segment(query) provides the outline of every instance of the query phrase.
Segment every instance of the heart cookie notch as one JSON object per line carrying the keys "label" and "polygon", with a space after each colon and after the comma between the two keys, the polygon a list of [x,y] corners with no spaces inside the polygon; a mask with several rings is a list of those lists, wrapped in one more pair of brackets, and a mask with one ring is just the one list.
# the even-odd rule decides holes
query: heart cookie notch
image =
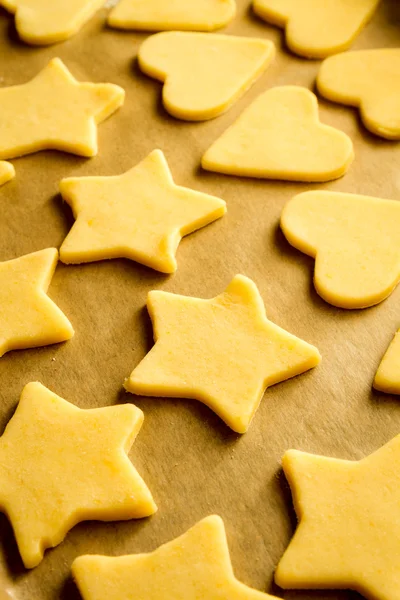
{"label": "heart cookie notch", "polygon": [[347,49],[368,21],[372,16],[380,0],[253,0],[253,6],[255,13],[265,21],[286,29],[286,43],[290,50],[299,55],[308,58],[322,58]]}
{"label": "heart cookie notch", "polygon": [[348,309],[358,309],[370,307],[382,301],[390,295],[400,280],[400,247],[399,243],[400,221],[400,202],[396,201],[343,193],[320,191],[312,191],[296,195],[285,207],[281,216],[281,228],[290,244],[315,259],[314,283],[317,292],[327,302],[335,306]]}
{"label": "heart cookie notch", "polygon": [[225,111],[243,94],[267,67],[273,59],[275,52],[274,44],[267,40],[203,33],[185,32],[162,32],[149,37],[141,46],[138,56],[139,65],[142,71],[152,77],[164,82],[163,93],[163,102],[166,109],[171,115],[184,120],[198,121],[213,118]]}
{"label": "heart cookie notch", "polygon": [[328,181],[340,177],[347,171],[354,157],[352,141],[346,134],[334,128],[320,123],[316,96],[306,88],[295,86],[274,87],[257,98],[205,153],[202,159],[203,169],[234,175],[272,179],[314,182]]}
{"label": "heart cookie notch", "polygon": [[359,108],[363,123],[372,133],[387,139],[400,139],[400,48],[366,50],[342,53],[328,58],[322,64],[317,79],[317,86],[321,95],[330,100]]}

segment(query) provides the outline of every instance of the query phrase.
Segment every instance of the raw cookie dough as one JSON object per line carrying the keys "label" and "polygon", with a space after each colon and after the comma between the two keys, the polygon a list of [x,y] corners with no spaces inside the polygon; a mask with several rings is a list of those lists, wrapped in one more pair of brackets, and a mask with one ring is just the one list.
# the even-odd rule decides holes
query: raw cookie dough
{"label": "raw cookie dough", "polygon": [[223,293],[216,297],[207,300],[158,291],[149,292],[147,304],[154,330],[155,345],[136,368],[125,382],[126,390],[139,395],[190,398],[201,401],[213,410],[236,432],[243,433],[247,430],[266,388],[315,367],[320,361],[320,354],[315,347],[290,334],[267,319],[262,299],[254,282],[241,275],[236,275]]}
{"label": "raw cookie dough", "polygon": [[94,14],[104,4],[106,0],[0,0],[0,5],[15,15],[15,25],[20,38],[27,43],[37,45],[47,45],[66,40],[75,34]]}
{"label": "raw cookie dough", "polygon": [[306,88],[294,86],[286,86],[272,88],[258,97],[205,153],[202,159],[202,167],[207,170],[228,174],[262,178],[314,182],[323,182],[341,177],[348,169],[354,157],[352,141],[345,133],[334,128],[320,123],[318,115],[318,105],[316,96]]}
{"label": "raw cookie dough", "polygon": [[371,17],[378,5],[380,0],[253,0],[254,11],[265,21],[286,29],[286,42],[290,50],[301,56],[309,58],[323,58],[327,56],[344,50],[348,48]]}
{"label": "raw cookie dough", "polygon": [[0,161],[0,186],[4,184],[9,181],[15,177],[15,170],[12,164],[4,161]]}
{"label": "raw cookie dough", "polygon": [[56,58],[51,60],[45,68],[28,83],[0,89],[0,158],[11,158],[46,149],[55,149],[89,157],[97,154],[97,124],[104,120],[124,103],[124,90],[118,86],[110,84],[78,83],[60,59]]}
{"label": "raw cookie dough", "polygon": [[108,19],[108,24],[113,27],[124,29],[154,31],[173,30],[212,31],[225,26],[234,18],[236,11],[235,0],[124,0],[120,0],[117,5],[110,13]]}
{"label": "raw cookie dough", "polygon": [[323,191],[312,191],[297,195],[286,204],[281,217],[281,228],[289,243],[306,254],[316,259],[314,281],[316,290],[323,299],[335,306],[348,309],[357,309],[364,308],[377,304],[389,296],[400,280],[400,202],[344,193]]}
{"label": "raw cookie dough", "polygon": [[388,49],[364,50],[339,54],[326,59],[321,65],[317,79],[317,86],[320,93],[331,101],[358,107],[364,124],[372,133],[387,139],[400,139],[400,48],[390,48]]}
{"label": "raw cookie dough", "polygon": [[135,554],[118,557],[87,555],[77,557],[72,566],[72,572],[84,600],[152,600],[178,600],[277,600],[276,598],[251,588],[240,582],[234,577],[223,521],[219,516],[209,516],[199,522],[185,533],[148,554]]}
{"label": "raw cookie dough", "polygon": [[291,488],[294,506],[299,522],[297,529],[275,572],[275,582],[284,589],[353,589],[371,600],[400,600],[399,544],[400,532],[400,491],[399,482],[400,460],[400,436],[398,435],[379,450],[360,461],[341,460],[290,450],[283,456],[283,469]]}
{"label": "raw cookie dough", "polygon": [[141,410],[130,404],[86,410],[80,409],[61,398],[39,383],[35,382],[25,386],[17,409],[0,440],[0,510],[6,514],[11,521],[20,553],[26,568],[33,568],[41,562],[45,549],[59,544],[70,529],[83,520],[111,521],[145,517],[154,513],[156,508],[150,492],[126,455],[142,425],[143,415]]}
{"label": "raw cookie dough", "polygon": [[0,357],[10,350],[43,346],[68,340],[73,336],[74,332],[72,326],[64,314],[46,294],[58,261],[58,253],[56,249],[50,248],[0,263]]}
{"label": "raw cookie dough", "polygon": [[377,390],[392,394],[400,394],[400,328],[395,335],[380,364],[373,383],[373,387]]}
{"label": "raw cookie dough", "polygon": [[138,56],[139,66],[143,72],[165,83],[162,94],[164,106],[171,115],[180,119],[197,121],[216,117],[225,111],[244,93],[269,65],[275,54],[275,45],[268,40],[204,33],[174,32],[163,32],[150,37],[141,45]]}
{"label": "raw cookie dough", "polygon": [[79,263],[121,257],[125,257],[165,273],[173,273],[177,267],[175,253],[182,237],[210,223],[226,213],[226,205],[224,201],[212,196],[175,185],[163,153],[159,150],[154,150],[140,163],[122,175],[109,177],[91,177],[62,179],[60,186],[62,197],[72,208],[76,221],[60,248],[60,259],[66,263]]}

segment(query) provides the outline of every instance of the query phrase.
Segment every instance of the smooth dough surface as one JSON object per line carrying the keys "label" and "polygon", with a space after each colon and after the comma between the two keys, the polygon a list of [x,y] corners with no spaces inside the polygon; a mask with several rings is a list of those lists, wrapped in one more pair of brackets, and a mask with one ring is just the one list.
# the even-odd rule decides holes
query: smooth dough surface
{"label": "smooth dough surface", "polygon": [[210,195],[175,185],[163,153],[159,150],[154,150],[144,160],[124,174],[111,177],[91,177],[62,179],[60,186],[62,197],[72,208],[76,221],[60,248],[60,259],[66,263],[79,263],[121,257],[128,258],[165,273],[173,273],[177,267],[175,253],[182,237],[210,223],[226,213],[226,205],[224,201]]}
{"label": "smooth dough surface", "polygon": [[181,536],[161,546],[151,553],[112,557],[92,555],[79,556],[72,565],[72,572],[84,600],[160,600],[160,589],[164,600],[259,600],[276,600],[276,598],[246,586],[235,578],[230,559],[224,525],[221,518],[213,515],[203,519]]}
{"label": "smooth dough surface", "polygon": [[364,50],[339,54],[326,59],[321,65],[317,79],[318,90],[325,97],[332,101],[358,107],[364,124],[372,133],[387,139],[400,139],[400,48],[389,48],[387,49]]}
{"label": "smooth dough surface", "polygon": [[400,280],[400,247],[399,243],[400,221],[400,202],[358,195],[335,192],[313,191],[297,195],[286,204],[281,216],[281,228],[289,243],[306,254],[315,258],[314,284],[319,295],[329,303],[342,308],[353,309],[365,308],[377,304],[389,296]]}
{"label": "smooth dough surface", "polygon": [[0,89],[0,158],[6,159],[20,156],[44,149],[55,149],[89,157],[97,154],[97,124],[104,120],[124,103],[124,90],[118,86],[111,84],[80,83],[74,78],[60,59],[56,58],[51,60],[45,68],[28,83]]}
{"label": "smooth dough surface", "polygon": [[9,181],[15,177],[15,170],[12,164],[5,161],[0,161],[0,186],[4,184]]}
{"label": "smooth dough surface", "polygon": [[290,50],[299,55],[309,58],[323,58],[327,56],[347,49],[351,44],[372,16],[380,0],[252,0],[255,13],[266,21],[286,29],[286,42]]}
{"label": "smooth dough surface", "polygon": [[0,5],[15,15],[15,24],[19,37],[27,43],[37,45],[47,45],[66,40],[75,34],[94,14],[99,8],[105,4],[105,0],[0,0]]}
{"label": "smooth dough surface", "polygon": [[79,409],[61,398],[39,383],[33,382],[25,386],[17,409],[0,440],[0,510],[6,514],[11,521],[20,553],[26,568],[33,568],[42,560],[44,549],[58,545],[73,526],[84,520],[111,521],[144,517],[153,514],[156,508],[150,492],[126,455],[143,423],[143,412],[131,404],[86,410]]}
{"label": "smooth dough surface", "polygon": [[197,121],[213,118],[225,111],[244,93],[269,65],[275,54],[274,44],[267,40],[214,34],[187,32],[162,32],[149,37],[140,47],[138,58],[141,70],[150,76],[164,82],[163,93],[163,105],[170,114],[180,119]]}
{"label": "smooth dough surface", "polygon": [[58,250],[50,248],[0,263],[0,356],[11,350],[43,346],[64,341],[70,339],[74,333],[72,326],[64,314],[46,294],[58,261]]}
{"label": "smooth dough surface", "polygon": [[177,295],[160,291],[149,292],[147,305],[153,325],[155,345],[135,369],[125,383],[126,389],[133,393],[146,396],[177,397],[196,399],[206,404],[223,419],[228,426],[240,434],[246,431],[267,387],[302,373],[317,365],[320,361],[320,355],[315,347],[290,334],[267,319],[262,299],[254,282],[241,275],[236,275],[223,293],[216,297],[208,300]]}
{"label": "smooth dough surface", "polygon": [[197,0],[193,1],[183,0],[120,0],[117,5],[110,13],[108,19],[108,24],[113,27],[127,29],[153,31],[174,30],[211,31],[224,27],[234,18],[236,11],[236,5],[235,0]]}
{"label": "smooth dough surface", "polygon": [[400,488],[398,484],[400,468],[400,436],[398,435],[379,450],[358,462],[313,455],[293,450],[288,451],[283,458],[283,469],[291,488],[294,506],[299,522],[297,529],[275,572],[275,582],[284,589],[353,589],[371,600],[400,600],[400,576],[398,546],[400,535]]}
{"label": "smooth dough surface", "polygon": [[392,394],[400,394],[400,328],[395,335],[380,364],[374,380],[373,387],[377,390]]}
{"label": "smooth dough surface", "polygon": [[306,88],[295,86],[274,87],[260,95],[221,136],[211,146],[202,157],[202,167],[207,170],[228,174],[262,178],[314,182],[328,181],[342,176],[348,169],[354,157],[352,140],[344,133],[334,128],[320,123],[318,113],[318,104],[316,96]]}

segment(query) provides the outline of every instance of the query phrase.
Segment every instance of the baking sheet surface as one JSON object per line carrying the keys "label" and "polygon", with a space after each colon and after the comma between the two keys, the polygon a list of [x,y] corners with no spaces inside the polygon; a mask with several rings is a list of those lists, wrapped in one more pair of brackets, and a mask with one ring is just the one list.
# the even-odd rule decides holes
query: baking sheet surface
{"label": "baking sheet surface", "polygon": [[[105,27],[106,9],[100,10],[78,35],[67,42],[46,48],[31,48],[18,42],[11,16],[0,10],[0,85],[7,86],[29,81],[53,56],[60,56],[78,80],[117,83],[126,89],[125,106],[99,127],[99,156],[90,160],[57,152],[40,152],[14,161],[18,177],[0,189],[0,261],[52,246],[59,247],[72,223],[71,213],[58,196],[58,183],[62,177],[119,174],[129,169],[156,147],[164,151],[176,183],[217,195],[227,201],[228,213],[224,218],[184,239],[178,249],[178,273],[168,277],[124,259],[77,266],[59,265],[48,292],[70,319],[76,331],[74,339],[64,344],[6,354],[0,361],[0,431],[14,412],[23,385],[36,379],[82,409],[134,401],[145,413],[145,423],[129,455],[152,491],[160,510],[150,519],[118,523],[84,523],[75,527],[60,546],[47,552],[41,565],[29,572],[23,568],[8,520],[0,516],[0,582],[19,600],[78,599],[79,595],[69,577],[72,560],[82,553],[122,554],[149,551],[182,533],[201,518],[214,512],[224,517],[235,572],[240,581],[288,599],[353,600],[359,596],[347,591],[285,592],[272,584],[273,571],[294,532],[295,522],[289,490],[280,469],[281,456],[289,448],[356,460],[375,450],[400,432],[400,399],[371,391],[371,384],[378,364],[400,322],[400,286],[385,303],[364,311],[344,311],[330,306],[318,297],[312,286],[313,260],[290,247],[277,227],[283,205],[295,194],[310,189],[344,191],[400,200],[400,145],[371,136],[361,125],[355,110],[320,101],[320,120],[345,131],[354,141],[356,159],[345,178],[323,185],[259,181],[202,172],[199,166],[202,154],[259,93],[275,85],[295,84],[313,88],[320,62],[302,60],[285,51],[282,32],[253,16],[246,0],[238,0],[238,15],[225,32],[273,39],[279,49],[274,63],[243,98],[221,117],[204,123],[186,123],[168,117],[160,101],[161,85],[140,73],[134,57],[147,34],[117,32]],[[317,369],[268,389],[247,434],[234,435],[210,409],[195,401],[135,397],[122,391],[123,381],[152,345],[152,329],[145,307],[147,291],[158,289],[207,298],[220,293],[236,273],[246,274],[257,283],[271,320],[319,348],[324,360]],[[400,3],[396,0],[383,0],[374,18],[357,39],[352,49],[394,47],[400,44]]]}

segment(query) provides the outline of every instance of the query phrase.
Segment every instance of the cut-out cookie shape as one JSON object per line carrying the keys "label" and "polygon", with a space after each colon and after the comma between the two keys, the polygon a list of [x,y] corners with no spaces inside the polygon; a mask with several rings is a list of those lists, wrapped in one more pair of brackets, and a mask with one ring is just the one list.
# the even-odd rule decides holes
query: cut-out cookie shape
{"label": "cut-out cookie shape", "polygon": [[373,383],[373,387],[377,390],[387,393],[394,394],[400,394],[400,329],[399,329],[386,352],[380,364]]}
{"label": "cut-out cookie shape", "polygon": [[377,304],[389,296],[400,280],[400,247],[399,243],[400,221],[400,202],[350,194],[320,191],[312,191],[297,195],[285,206],[281,218],[281,228],[289,243],[306,254],[316,259],[314,281],[316,290],[321,297],[329,303],[342,308],[351,309],[365,308]]}
{"label": "cut-out cookie shape", "polygon": [[162,32],[148,38],[141,46],[138,56],[140,68],[148,75],[164,82],[163,93],[163,102],[166,109],[170,114],[180,119],[197,121],[213,118],[225,111],[244,93],[269,65],[275,54],[275,48],[272,42],[261,39],[202,33],[174,32]]}
{"label": "cut-out cookie shape", "polygon": [[125,600],[129,589],[129,600],[159,600],[161,589],[163,600],[276,600],[274,596],[255,590],[240,582],[235,578],[231,563],[224,525],[220,517],[213,515],[202,520],[181,536],[161,546],[151,553],[112,557],[93,555],[79,556],[72,565],[72,572],[84,600]]}
{"label": "cut-out cookie shape", "polygon": [[24,84],[0,89],[0,158],[11,158],[46,149],[55,149],[89,157],[97,154],[97,124],[104,120],[124,103],[124,90],[118,86],[111,84],[80,83],[74,78],[60,59],[55,58],[32,80]]}
{"label": "cut-out cookie shape", "polygon": [[66,40],[75,34],[94,14],[104,4],[106,0],[0,0],[0,5],[15,15],[15,24],[19,37],[27,43],[37,45],[47,45]]}
{"label": "cut-out cookie shape", "polygon": [[156,508],[150,492],[126,455],[142,425],[143,415],[141,410],[130,404],[86,410],[80,409],[59,397],[36,381],[25,386],[17,409],[0,440],[0,508],[10,519],[22,559],[26,568],[33,568],[42,560],[45,549],[59,544],[70,529],[83,520],[111,521],[145,517],[154,513]]}
{"label": "cut-out cookie shape", "polygon": [[73,336],[74,332],[72,326],[64,314],[46,294],[58,261],[58,250],[50,248],[36,252],[8,261],[0,263],[0,357],[10,350],[30,348],[52,344],[68,340]]}
{"label": "cut-out cookie shape", "polygon": [[332,101],[352,106],[359,107],[363,124],[373,133],[386,139],[400,139],[400,48],[391,48],[388,49],[365,50],[345,53],[330,57],[323,62],[319,71],[317,79],[318,90],[325,97]]}
{"label": "cut-out cookie shape", "polygon": [[0,161],[0,186],[4,184],[9,181],[15,177],[15,170],[12,164],[5,161]]}
{"label": "cut-out cookie shape", "polygon": [[327,56],[344,50],[348,48],[372,16],[380,0],[324,0],[320,2],[313,0],[254,0],[253,5],[255,13],[266,21],[273,24],[286,29],[286,42],[290,50],[299,55],[309,58],[323,58]]}
{"label": "cut-out cookie shape", "polygon": [[125,382],[126,389],[136,395],[191,398],[201,401],[213,410],[236,432],[242,433],[246,431],[267,387],[302,373],[316,366],[320,361],[320,355],[315,347],[290,334],[267,319],[262,299],[254,282],[241,275],[236,275],[222,294],[207,300],[158,291],[149,292],[147,305],[153,325],[155,345]]}
{"label": "cut-out cookie shape", "polygon": [[261,178],[316,182],[328,181],[343,176],[354,158],[352,141],[346,134],[334,128],[320,123],[318,116],[318,103],[315,95],[305,88],[294,86],[274,87],[257,98],[205,153],[202,159],[202,167],[207,170],[228,174]]}
{"label": "cut-out cookie shape", "polygon": [[212,31],[225,26],[234,18],[236,10],[235,0],[196,0],[195,2],[186,0],[120,0],[117,5],[110,13],[108,19],[108,24],[114,28],[153,31],[176,30],[205,31]]}
{"label": "cut-out cookie shape", "polygon": [[275,582],[284,589],[353,589],[371,600],[395,600],[399,599],[400,581],[398,543],[400,532],[400,489],[399,485],[400,453],[400,435],[361,461],[342,460],[291,450],[283,456],[283,469],[291,488],[294,506],[299,522],[297,529],[275,572]]}
{"label": "cut-out cookie shape", "polygon": [[224,201],[209,195],[176,185],[173,180],[163,153],[159,150],[154,150],[140,163],[121,176],[71,178],[62,180],[60,186],[61,195],[72,208],[76,221],[60,249],[60,259],[66,263],[79,263],[121,257],[130,259],[165,273],[173,273],[177,267],[175,253],[182,237],[214,221],[226,212],[226,205]]}

